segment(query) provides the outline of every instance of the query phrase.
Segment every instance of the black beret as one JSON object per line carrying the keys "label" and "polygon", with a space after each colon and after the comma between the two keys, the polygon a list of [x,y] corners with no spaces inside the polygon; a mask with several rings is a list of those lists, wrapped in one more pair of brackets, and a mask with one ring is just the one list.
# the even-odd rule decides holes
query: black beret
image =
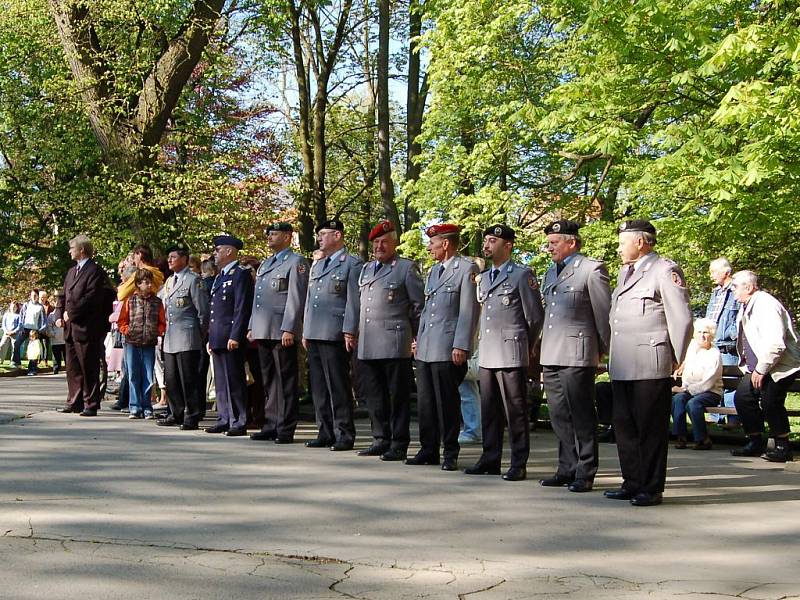
{"label": "black beret", "polygon": [[646,232],[655,235],[656,231],[655,227],[647,220],[628,220],[619,225],[618,233],[629,232]]}
{"label": "black beret", "polygon": [[214,246],[231,246],[239,250],[243,249],[243,242],[239,239],[234,236],[228,235],[220,235],[213,238],[213,242]]}
{"label": "black beret", "polygon": [[483,233],[484,237],[487,236],[492,236],[500,238],[505,240],[512,241],[515,239],[515,231],[511,228],[507,226],[500,224],[495,224],[485,229]]}
{"label": "black beret", "polygon": [[342,221],[338,219],[332,219],[319,223],[316,228],[316,232],[319,233],[323,229],[335,230],[343,232],[344,230],[344,225]]}
{"label": "black beret", "polygon": [[166,249],[166,254],[168,255],[173,252],[176,252],[182,255],[189,255],[191,251],[187,245],[182,242],[179,242],[174,244]]}
{"label": "black beret", "polygon": [[269,225],[266,230],[267,234],[271,231],[288,232],[292,232],[293,228],[291,224],[287,222],[274,222]]}
{"label": "black beret", "polygon": [[544,229],[544,233],[548,235],[553,234],[578,235],[581,226],[577,222],[570,220],[558,220],[548,225]]}

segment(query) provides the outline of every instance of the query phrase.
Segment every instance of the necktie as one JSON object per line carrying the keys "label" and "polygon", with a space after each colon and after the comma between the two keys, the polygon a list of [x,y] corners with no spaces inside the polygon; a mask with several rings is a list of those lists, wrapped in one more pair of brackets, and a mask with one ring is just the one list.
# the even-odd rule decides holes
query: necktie
{"label": "necktie", "polygon": [[629,265],[628,271],[627,271],[623,281],[623,285],[627,283],[632,276],[635,270],[633,264]]}
{"label": "necktie", "polygon": [[178,284],[179,275],[176,273],[173,278],[172,288],[174,289]]}
{"label": "necktie", "polygon": [[560,274],[565,266],[565,263],[563,262],[558,262],[556,266],[557,268],[557,275],[561,275]]}
{"label": "necktie", "polygon": [[375,269],[374,274],[377,274],[380,269],[381,269],[383,265],[384,264],[379,261],[376,261]]}
{"label": "necktie", "polygon": [[499,271],[497,268],[493,268],[490,273],[490,282],[493,283],[497,277],[499,273]]}
{"label": "necktie", "polygon": [[445,267],[443,264],[439,266],[438,274],[437,278],[440,280],[443,276],[445,271]]}
{"label": "necktie", "polygon": [[274,255],[271,260],[268,266],[270,269],[277,261],[277,255]]}
{"label": "necktie", "polygon": [[331,258],[330,257],[326,257],[325,262],[324,260],[323,270],[326,270],[328,267],[330,263]]}

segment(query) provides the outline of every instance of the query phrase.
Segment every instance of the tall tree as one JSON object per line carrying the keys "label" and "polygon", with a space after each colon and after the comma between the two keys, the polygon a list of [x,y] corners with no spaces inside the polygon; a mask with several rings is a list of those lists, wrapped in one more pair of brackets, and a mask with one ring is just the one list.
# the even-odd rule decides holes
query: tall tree
{"label": "tall tree", "polygon": [[378,11],[379,35],[377,65],[378,135],[377,134],[378,169],[382,206],[383,210],[387,217],[394,225],[396,231],[402,232],[404,224],[400,222],[399,213],[394,198],[394,184],[392,178],[391,151],[390,145],[391,133],[389,102],[389,84],[390,22],[391,10],[389,0],[378,0]]}

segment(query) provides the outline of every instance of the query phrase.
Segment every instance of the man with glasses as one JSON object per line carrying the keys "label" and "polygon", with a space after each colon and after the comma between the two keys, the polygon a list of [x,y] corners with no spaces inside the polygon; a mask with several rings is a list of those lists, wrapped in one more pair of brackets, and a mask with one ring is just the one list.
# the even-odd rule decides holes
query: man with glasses
{"label": "man with glasses", "polygon": [[171,414],[157,424],[163,426],[178,426],[183,430],[197,430],[205,398],[205,381],[200,381],[197,375],[209,322],[209,301],[207,292],[199,276],[188,267],[189,251],[183,244],[177,244],[168,250],[167,262],[173,274],[165,283],[163,294],[167,325],[163,340],[164,366],[165,381]]}
{"label": "man with glasses", "polygon": [[353,398],[350,369],[358,326],[359,310],[358,276],[363,266],[362,259],[347,252],[344,239],[344,225],[340,219],[332,219],[319,224],[316,229],[321,257],[311,266],[304,318],[303,344],[307,351],[309,378],[318,427],[318,437],[305,443],[310,448],[329,448],[333,451],[345,451],[354,448],[355,430],[353,415]]}
{"label": "man with glasses", "polygon": [[308,284],[308,264],[304,257],[291,250],[293,227],[287,222],[275,222],[267,228],[267,242],[274,255],[264,259],[257,270],[252,310],[248,330],[248,340],[256,340],[265,396],[263,400],[265,421],[261,431],[250,436],[253,440],[273,440],[278,444],[292,443],[298,419],[299,409],[299,376],[297,347],[302,331],[302,319]]}
{"label": "man with glasses", "polygon": [[218,415],[216,424],[205,429],[206,433],[224,433],[229,436],[241,436],[246,434],[247,412],[247,397],[245,367],[246,334],[253,302],[253,279],[249,268],[239,264],[238,253],[243,248],[243,242],[234,236],[221,235],[214,238],[214,254],[219,273],[215,279],[211,290],[208,350],[213,360],[217,410]]}

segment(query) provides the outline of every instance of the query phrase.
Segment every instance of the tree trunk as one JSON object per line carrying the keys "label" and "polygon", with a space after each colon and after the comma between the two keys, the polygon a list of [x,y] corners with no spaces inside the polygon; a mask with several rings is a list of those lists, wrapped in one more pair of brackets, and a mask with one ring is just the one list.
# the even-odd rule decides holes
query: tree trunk
{"label": "tree trunk", "polygon": [[360,207],[359,214],[360,219],[358,252],[365,262],[369,259],[370,246],[368,236],[372,226],[371,202],[376,174],[375,157],[376,94],[374,78],[372,70],[370,53],[371,49],[370,40],[371,11],[369,5],[369,0],[364,0],[365,20],[363,35],[364,50],[363,69],[364,77],[367,87],[367,95],[368,101],[366,114],[365,161],[365,188]]}
{"label": "tree trunk", "polygon": [[397,207],[394,200],[394,189],[391,172],[390,137],[389,88],[389,57],[390,9],[389,0],[378,0],[379,14],[379,43],[377,63],[378,117],[378,156],[380,189],[383,208],[387,218],[392,222],[399,236],[402,230]]}
{"label": "tree trunk", "polygon": [[[416,164],[414,159],[421,153],[421,145],[416,141],[421,131],[421,118],[420,101],[424,106],[425,98],[420,96],[420,59],[418,39],[421,34],[422,24],[421,6],[418,0],[409,0],[409,32],[407,102],[406,109],[407,116],[406,127],[406,181],[418,181],[420,173],[420,166]],[[404,212],[404,220],[407,226],[418,221],[419,217],[416,210],[411,206],[411,198],[408,194],[405,199]]]}

